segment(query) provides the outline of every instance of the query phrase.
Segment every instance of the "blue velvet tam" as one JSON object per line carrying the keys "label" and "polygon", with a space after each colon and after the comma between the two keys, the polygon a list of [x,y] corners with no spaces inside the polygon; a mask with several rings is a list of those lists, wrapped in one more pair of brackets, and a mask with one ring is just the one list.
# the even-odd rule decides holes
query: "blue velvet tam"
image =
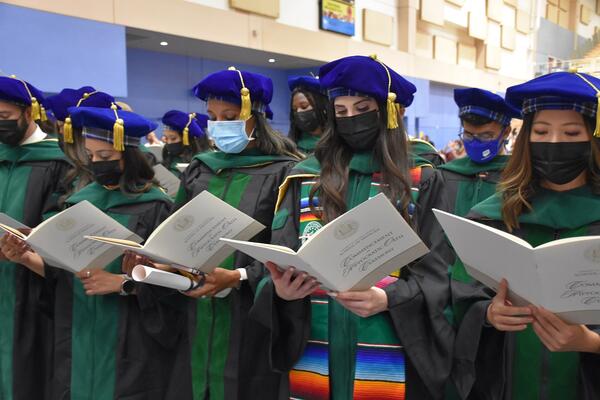
{"label": "blue velvet tam", "polygon": [[273,120],[274,114],[271,108],[267,105],[264,112],[265,112],[265,117],[269,120]]}
{"label": "blue velvet tam", "polygon": [[210,99],[217,99],[228,102],[233,104],[240,105],[241,109],[240,119],[245,120],[249,118],[252,110],[264,113],[267,105],[271,102],[273,94],[273,84],[271,79],[265,76],[245,71],[238,70],[231,66],[228,70],[221,71],[208,75],[193,88],[194,95],[200,99],[206,101]]}
{"label": "blue velvet tam", "polygon": [[376,56],[349,56],[326,64],[321,67],[319,73],[319,78],[322,88],[326,90],[330,99],[341,96],[356,95],[373,97],[379,102],[385,102],[394,97],[393,102],[408,108],[412,103],[416,90],[415,86],[376,58]]}
{"label": "blue velvet tam", "polygon": [[288,78],[288,86],[291,92],[298,88],[307,90],[313,92],[319,93],[323,93],[319,79],[315,77],[309,76],[293,76]]}
{"label": "blue velvet tam", "polygon": [[51,96],[47,99],[50,108],[58,120],[63,122],[69,117],[68,108],[80,106],[102,108],[110,108],[115,101],[114,97],[106,93],[95,90],[92,86],[85,86],[78,89],[65,88],[57,95]]}
{"label": "blue velvet tam", "polygon": [[113,108],[77,107],[72,107],[68,109],[74,124],[83,127],[83,133],[84,137],[105,141],[113,144],[114,148],[119,151],[124,151],[124,146],[136,147],[140,145],[141,138],[152,132],[157,128],[158,124],[138,114],[122,110],[117,110],[114,105]]}
{"label": "blue velvet tam", "polygon": [[509,104],[522,110],[523,115],[534,113],[541,110],[573,110],[592,118],[596,118],[596,127],[594,133],[594,137],[600,137],[600,124],[598,120],[600,116],[600,79],[584,73],[572,72],[556,72],[541,76],[519,85],[508,87],[506,95],[506,100]]}
{"label": "blue velvet tam", "polygon": [[31,107],[31,114],[33,119],[45,121],[47,119],[44,106],[45,100],[42,92],[32,85],[25,81],[13,75],[9,76],[0,76],[0,101],[3,101],[15,104],[20,106]]}
{"label": "blue velvet tam", "polygon": [[200,127],[205,133],[207,129],[207,124],[209,119],[210,119],[208,115],[200,113],[195,113],[195,117],[196,121]]}
{"label": "blue velvet tam", "polygon": [[185,146],[189,146],[189,137],[194,137],[199,138],[205,135],[205,131],[201,127],[195,113],[186,113],[176,110],[166,112],[162,119],[162,123],[171,130],[178,132],[182,135],[182,141]]}
{"label": "blue velvet tam", "polygon": [[454,89],[454,98],[455,102],[459,108],[459,118],[469,114],[474,114],[497,122],[504,126],[508,126],[513,118],[521,118],[520,111],[512,106],[508,105],[502,97],[489,91],[476,88],[470,88],[466,89]]}

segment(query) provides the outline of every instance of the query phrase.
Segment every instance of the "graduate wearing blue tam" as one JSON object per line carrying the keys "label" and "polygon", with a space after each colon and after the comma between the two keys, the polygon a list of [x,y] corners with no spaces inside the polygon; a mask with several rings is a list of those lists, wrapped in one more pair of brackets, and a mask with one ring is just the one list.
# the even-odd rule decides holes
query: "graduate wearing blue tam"
{"label": "graduate wearing blue tam", "polygon": [[240,120],[245,120],[250,118],[252,110],[264,113],[267,105],[271,102],[273,93],[273,85],[271,79],[262,75],[238,70],[234,67],[228,68],[230,69],[217,72],[209,75],[200,82],[192,89],[195,96],[202,100],[207,101],[212,98],[224,101],[241,106]]}
{"label": "graduate wearing blue tam", "polygon": [[[110,108],[115,102],[114,97],[106,93],[98,91],[90,86],[85,86],[78,89],[65,88],[58,94],[48,98],[48,102],[58,120],[63,122],[62,130],[65,143],[73,143],[73,124],[68,111],[69,107],[79,107],[81,106],[99,108]],[[121,108],[117,104],[117,109]]]}
{"label": "graduate wearing blue tam", "polygon": [[[600,170],[597,139],[598,101],[600,97],[600,80],[589,75],[575,72],[558,72],[541,76],[506,90],[506,103],[522,111],[523,123],[512,152],[499,181],[497,193],[471,209],[469,217],[514,235],[539,248],[565,238],[597,235],[600,229],[600,214],[597,175]],[[509,281],[501,284],[495,296],[491,291],[484,295],[483,285],[470,289],[474,296],[471,301],[464,299],[467,310],[455,344],[462,354],[455,354],[462,361],[455,373],[464,376],[463,382],[476,382],[474,387],[464,387],[460,394],[475,398],[539,398],[542,393],[552,393],[552,399],[600,399],[600,382],[595,374],[587,375],[600,361],[600,336],[596,321],[585,316],[586,311],[575,307],[576,313],[582,312],[579,318],[558,312],[558,305],[544,308],[536,304],[526,304],[522,307],[508,305],[497,307],[511,288],[518,292],[516,278]],[[577,257],[588,257],[565,248],[557,252],[562,273],[572,276],[575,283],[565,283],[567,292],[558,291],[556,298],[585,296],[590,287],[582,276],[585,263]],[[533,292],[545,288],[527,287]],[[541,262],[539,270],[548,267]],[[498,376],[505,377],[499,385]]]}
{"label": "graduate wearing blue tam", "polygon": [[74,125],[83,127],[83,136],[112,143],[115,150],[120,151],[125,151],[125,146],[134,147],[139,147],[142,138],[157,128],[158,124],[136,113],[121,110],[117,110],[116,103],[110,108],[78,107],[71,107],[67,110],[71,116]]}
{"label": "graduate wearing blue tam", "polygon": [[[445,204],[441,174],[428,163],[415,160],[408,152],[408,143],[401,116],[403,108],[410,105],[416,90],[414,86],[375,57],[351,56],[321,66],[319,80],[329,96],[329,109],[333,111],[313,155],[297,164],[280,187],[270,244],[297,248],[327,224],[373,197],[382,194],[395,206],[399,214],[412,224],[432,250],[431,254],[398,273],[383,278],[372,288],[333,294],[320,290],[316,279],[299,275],[294,285],[304,285],[306,289],[290,290],[290,278],[274,265],[266,264],[273,278],[258,294],[252,314],[271,330],[263,335],[271,339],[272,365],[290,367],[289,398],[315,398],[348,399],[375,396],[382,399],[403,398],[410,400],[440,398],[451,371],[454,331],[443,315],[450,296],[447,257],[451,254],[442,231],[431,212],[416,212]],[[279,316],[294,315],[294,323]],[[367,250],[358,247],[353,250],[357,254]],[[285,331],[285,342],[277,335]],[[377,377],[364,371],[378,371]]]}
{"label": "graduate wearing blue tam", "polygon": [[[60,198],[65,195],[64,178],[71,167],[59,147],[56,139],[49,137],[39,126],[47,119],[44,107],[44,99],[40,91],[25,81],[14,77],[1,76],[0,81],[0,154],[0,212],[29,227],[35,227],[45,220],[48,210],[61,210]],[[3,360],[0,369],[0,399],[44,399],[51,391],[47,385],[50,381],[53,360],[48,349],[52,349],[54,345],[52,334],[53,325],[35,293],[44,293],[47,284],[36,271],[26,268],[22,262],[22,251],[13,253],[10,246],[20,245],[16,237],[0,234],[0,303],[2,307],[0,314],[0,325],[2,329],[0,344],[0,353]]]}
{"label": "graduate wearing blue tam", "polygon": [[165,143],[163,150],[163,155],[162,164],[177,176],[182,175],[176,164],[185,164],[189,163],[195,154],[208,150],[210,146],[207,138],[206,131],[208,116],[203,114],[190,113],[186,113],[176,110],[166,112],[162,119],[165,128],[163,131],[163,140]]}
{"label": "graduate wearing blue tam", "polygon": [[321,87],[319,79],[312,76],[296,76],[288,78],[288,85],[291,91],[290,118],[290,129],[288,137],[294,141],[302,152],[308,155],[313,153],[327,123],[327,117],[328,99]]}
{"label": "graduate wearing blue tam", "polygon": [[[461,121],[462,131],[460,135],[468,156],[452,160],[439,167],[445,179],[447,189],[449,193],[449,208],[457,215],[465,217],[471,208],[495,193],[497,183],[509,157],[505,153],[505,146],[506,140],[511,131],[510,123],[513,118],[520,118],[520,111],[506,103],[503,97],[483,89],[474,88],[454,89],[454,98],[458,108],[458,114]],[[463,270],[463,266],[458,260],[454,271]]]}
{"label": "graduate wearing blue tam", "polygon": [[4,101],[26,107],[31,107],[31,118],[35,121],[45,121],[46,119],[45,109],[43,105],[45,101],[43,94],[41,91],[29,83],[20,79],[14,75],[9,76],[0,76],[0,101]]}
{"label": "graduate wearing blue tam", "polygon": [[506,99],[509,104],[521,110],[523,116],[543,110],[573,110],[583,115],[596,120],[596,125],[592,135],[600,138],[600,125],[597,121],[600,117],[600,79],[585,73],[571,72],[557,72],[544,75],[519,85],[513,86],[507,89]]}
{"label": "graduate wearing blue tam", "polygon": [[[272,80],[266,76],[232,68],[207,75],[193,89],[194,95],[206,102],[208,135],[218,150],[201,152],[192,156],[188,166],[181,176],[181,187],[175,203],[178,208],[205,190],[268,227],[252,239],[264,243],[270,240],[278,188],[287,174],[300,157],[296,150],[294,143],[273,129],[267,120],[268,107],[273,95]],[[209,379],[195,381],[193,398],[203,398],[210,392],[210,398],[235,399],[248,387],[252,387],[252,397],[270,399],[284,384],[285,374],[274,374],[269,363],[269,351],[261,340],[254,342],[253,333],[246,329],[250,309],[254,301],[254,290],[265,275],[263,266],[244,254],[237,252],[219,265],[210,277],[214,283],[186,293],[194,298],[195,334],[190,340],[194,349],[191,361],[193,376],[205,376]],[[211,324],[224,327],[223,329],[207,329]],[[204,354],[214,354],[215,358],[207,360]]]}

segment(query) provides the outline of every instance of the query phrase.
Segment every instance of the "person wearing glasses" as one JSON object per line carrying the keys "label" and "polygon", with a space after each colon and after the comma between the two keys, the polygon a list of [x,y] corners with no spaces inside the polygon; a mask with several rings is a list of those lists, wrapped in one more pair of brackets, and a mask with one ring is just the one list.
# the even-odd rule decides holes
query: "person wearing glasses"
{"label": "person wearing glasses", "polygon": [[505,142],[511,130],[511,118],[520,118],[519,111],[508,105],[501,96],[481,89],[473,88],[466,89],[455,89],[454,98],[459,110],[462,129],[460,136],[463,142],[468,157],[459,158],[439,167],[446,182],[449,196],[450,208],[456,215],[465,216],[472,207],[494,194],[496,185],[508,159],[504,148]]}
{"label": "person wearing glasses", "polygon": [[[494,194],[502,172],[509,158],[505,150],[506,141],[511,131],[511,119],[520,117],[520,112],[506,103],[502,97],[491,92],[476,88],[454,90],[454,98],[459,110],[462,129],[460,135],[467,157],[458,158],[438,167],[445,181],[448,195],[449,210],[459,216],[465,217],[473,207]],[[467,273],[460,259],[456,258],[451,267],[451,281],[453,297],[452,322],[458,327],[468,305],[467,299],[472,298],[474,288],[472,279]],[[449,399],[457,398],[451,387]]]}

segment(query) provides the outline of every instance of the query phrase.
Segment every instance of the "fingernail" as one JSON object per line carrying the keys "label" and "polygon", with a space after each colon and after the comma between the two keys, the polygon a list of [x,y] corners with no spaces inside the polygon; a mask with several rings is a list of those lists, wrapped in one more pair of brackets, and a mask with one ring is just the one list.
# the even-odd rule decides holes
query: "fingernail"
{"label": "fingernail", "polygon": [[335,298],[339,295],[337,293],[333,292],[327,292],[327,295],[333,298]]}

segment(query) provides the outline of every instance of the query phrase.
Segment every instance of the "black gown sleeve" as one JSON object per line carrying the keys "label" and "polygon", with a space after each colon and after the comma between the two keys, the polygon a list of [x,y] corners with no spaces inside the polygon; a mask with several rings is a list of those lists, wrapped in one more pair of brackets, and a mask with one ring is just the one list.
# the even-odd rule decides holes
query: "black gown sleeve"
{"label": "black gown sleeve", "polygon": [[[388,299],[388,308],[397,334],[405,350],[412,368],[407,370],[407,381],[412,382],[416,392],[410,393],[411,383],[407,384],[407,398],[440,397],[449,378],[452,366],[452,356],[455,332],[446,314],[450,306],[450,282],[448,272],[448,267],[453,259],[453,252],[446,240],[442,229],[432,212],[432,208],[448,210],[443,182],[439,171],[427,168],[423,171],[415,212],[412,218],[417,232],[431,252],[415,263],[402,269],[400,278],[393,284],[385,288]],[[418,376],[408,376],[409,371],[415,372]],[[430,392],[423,394],[422,389]]]}
{"label": "black gown sleeve", "polygon": [[[267,270],[261,262],[254,260],[244,268],[246,268],[248,278],[247,283],[249,285],[253,292],[255,292],[259,284],[266,275],[267,274]],[[278,198],[278,191],[280,186],[296,164],[295,160],[285,164],[273,178],[273,183],[271,187],[272,191],[271,195],[273,200]],[[270,238],[265,239],[269,242],[273,243],[273,237],[272,226],[266,227],[270,232],[269,234]]]}
{"label": "black gown sleeve", "polygon": [[[286,301],[278,297],[271,279],[267,275],[261,283],[262,287],[258,292],[253,306],[250,312],[250,317],[266,329],[268,348],[271,366],[275,371],[284,372],[290,371],[302,355],[310,333],[311,320],[310,297],[293,301]],[[297,249],[301,246],[298,236],[299,210],[299,180],[293,180],[288,189],[273,222],[271,243]]]}
{"label": "black gown sleeve", "polygon": [[[187,307],[189,303],[187,297],[181,295],[175,290],[159,286],[140,283],[135,283],[135,295],[131,299],[135,301],[140,314],[140,320],[146,332],[165,348],[171,348],[177,345],[186,326]],[[152,209],[142,215],[138,222],[138,226],[135,230],[137,234],[143,237],[149,236],[157,226],[170,215],[171,205],[165,202],[157,202]]]}

